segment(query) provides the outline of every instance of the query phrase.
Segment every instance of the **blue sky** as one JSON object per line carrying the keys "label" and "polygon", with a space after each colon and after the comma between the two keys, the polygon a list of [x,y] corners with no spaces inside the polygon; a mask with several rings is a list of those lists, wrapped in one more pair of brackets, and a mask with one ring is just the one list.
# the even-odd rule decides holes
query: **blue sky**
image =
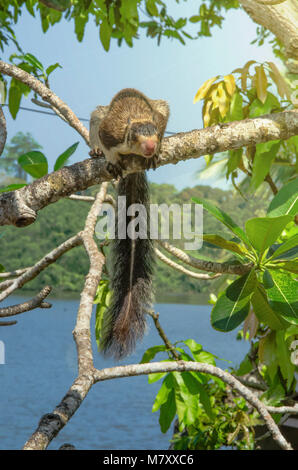
{"label": "blue sky", "polygon": [[[87,26],[82,44],[76,40],[73,23],[63,22],[54,26],[46,34],[42,33],[39,19],[34,19],[24,11],[16,30],[17,37],[25,52],[31,52],[46,66],[58,62],[64,67],[55,71],[50,81],[51,88],[60,98],[68,104],[79,117],[88,118],[93,109],[99,104],[108,104],[114,94],[121,89],[127,87],[137,88],[153,99],[163,98],[169,102],[171,113],[167,130],[174,132],[186,131],[202,127],[201,110],[201,103],[193,104],[193,98],[197,90],[205,80],[219,74],[226,75],[250,59],[260,61],[271,60],[276,61],[268,44],[261,47],[249,44],[256,37],[256,26],[244,12],[237,10],[228,13],[221,29],[215,27],[211,38],[202,38],[195,41],[189,41],[185,47],[174,41],[163,39],[161,45],[157,46],[156,41],[146,38],[143,33],[140,40],[136,40],[132,49],[124,45],[120,48],[112,42],[110,51],[106,53],[100,44],[98,29],[91,20]],[[20,110],[14,122],[5,107],[9,139],[18,131],[31,132],[34,137],[43,147],[50,164],[50,171],[58,155],[74,142],[80,141],[77,151],[72,157],[71,163],[88,158],[88,148],[76,132],[58,118]],[[178,189],[199,184],[211,184],[225,188],[227,184],[223,181],[219,183],[199,178],[195,173],[204,166],[204,158],[159,168],[149,172],[149,179],[154,182],[174,184]],[[198,2],[193,0],[174,6],[178,16],[196,15]],[[12,47],[3,54],[3,60],[8,60],[9,55],[16,51]],[[27,99],[22,99],[22,106],[32,107],[36,106]]]}

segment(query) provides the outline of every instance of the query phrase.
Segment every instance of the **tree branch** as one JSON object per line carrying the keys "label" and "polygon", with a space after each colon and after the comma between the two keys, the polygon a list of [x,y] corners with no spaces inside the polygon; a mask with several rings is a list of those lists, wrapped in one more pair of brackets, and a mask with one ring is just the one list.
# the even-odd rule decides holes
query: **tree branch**
{"label": "tree branch", "polygon": [[298,59],[298,30],[297,26],[298,22],[298,8],[296,0],[288,0],[281,3],[273,5],[269,0],[239,0],[239,2],[253,21],[263,26],[274,34],[282,43],[285,47],[286,55],[291,58]]}
{"label": "tree branch", "polygon": [[180,249],[166,242],[159,240],[156,241],[171,254],[175,256],[183,262],[197,269],[205,271],[223,274],[223,273],[227,274],[242,275],[248,272],[251,268],[251,264],[239,265],[230,265],[226,263],[218,263],[210,261],[207,261],[195,258],[189,255]]}
{"label": "tree branch", "polygon": [[[51,264],[55,262],[59,257],[74,247],[82,244],[81,232],[72,237],[64,242],[46,255],[33,266],[29,268],[20,276],[15,279],[6,281],[0,284],[0,290],[2,290],[0,294],[0,301],[1,301],[10,295],[14,291],[22,287],[26,283],[33,279],[43,270]],[[5,289],[3,290],[2,285],[5,284]]]}
{"label": "tree branch", "polygon": [[50,286],[45,286],[36,296],[30,300],[19,304],[7,307],[0,308],[0,317],[7,317],[12,316],[26,312],[34,309],[39,307],[42,308],[47,308],[51,307],[51,304],[45,303],[43,301],[50,293],[52,289]]}
{"label": "tree branch", "polygon": [[65,103],[54,93],[45,85],[39,80],[34,77],[30,74],[19,68],[17,66],[6,63],[0,59],[0,72],[7,75],[15,78],[28,86],[38,94],[40,95],[42,99],[50,104],[55,112],[57,108],[59,112],[58,116],[62,115],[66,120],[84,139],[89,146],[89,136],[88,131],[85,127],[79,120],[66,103]]}
{"label": "tree branch", "polygon": [[81,296],[76,325],[73,334],[77,349],[79,374],[62,400],[52,413],[44,415],[41,419],[37,429],[26,443],[23,450],[41,450],[46,448],[51,441],[69,420],[79,407],[94,383],[93,371],[94,371],[90,329],[90,322],[93,306],[94,299],[105,260],[104,256],[98,249],[93,237],[98,214],[106,195],[107,187],[107,183],[104,183],[101,188],[88,214],[83,232],[80,233],[80,238],[83,242],[88,255],[90,259],[90,267]]}
{"label": "tree branch", "polygon": [[[292,110],[251,119],[232,122],[223,126],[216,125],[209,128],[178,134],[164,139],[157,167],[171,163],[175,164],[181,161],[231,149],[241,148],[252,143],[264,142],[277,139],[285,139],[298,134],[298,110]],[[112,175],[106,170],[105,158],[90,158],[73,165],[64,167],[57,171],[49,174],[18,190],[6,193],[0,194],[0,225],[14,225],[20,227],[28,225],[35,221],[37,211],[50,204],[79,191],[84,190],[93,185],[112,180]],[[125,162],[127,173],[144,170],[145,164],[145,159],[139,158],[126,157]]]}
{"label": "tree branch", "polygon": [[205,280],[209,280],[214,279],[220,276],[222,275],[220,274],[216,274],[213,276],[207,275],[209,274],[196,273],[187,269],[180,265],[176,263],[167,257],[156,248],[155,249],[155,253],[160,260],[174,269],[188,276],[196,279]]}
{"label": "tree branch", "polygon": [[178,361],[180,358],[178,353],[173,345],[167,337],[159,321],[159,313],[155,313],[154,311],[148,311],[147,314],[151,316],[154,322],[156,328],[159,334],[165,345],[170,352],[173,358],[173,359]]}

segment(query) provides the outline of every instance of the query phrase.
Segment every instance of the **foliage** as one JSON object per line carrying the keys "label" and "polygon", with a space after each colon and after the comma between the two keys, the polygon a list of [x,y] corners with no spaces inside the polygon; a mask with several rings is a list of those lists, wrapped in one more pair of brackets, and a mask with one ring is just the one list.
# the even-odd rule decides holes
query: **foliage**
{"label": "foliage", "polygon": [[[248,413],[248,408],[244,399],[234,396],[232,392],[227,390],[226,386],[221,380],[207,374],[190,372],[179,372],[153,374],[149,375],[148,382],[152,383],[164,379],[156,396],[152,411],[160,411],[159,423],[162,432],[166,433],[177,414],[177,423],[172,441],[175,449],[208,450],[218,449],[224,446],[231,446],[242,450],[247,449],[251,450],[254,446],[254,426],[258,423],[256,413]],[[191,338],[182,342],[181,346],[177,343],[173,346],[180,359],[186,361],[193,361],[215,365],[216,356],[204,350],[202,346]],[[162,345],[150,348],[144,354],[141,363],[148,362],[154,359],[156,355],[162,353],[167,356],[166,361],[173,361],[172,352]]]}
{"label": "foliage", "polygon": [[[0,161],[0,168],[3,167],[8,173],[15,174],[16,177],[27,181],[27,174],[34,178],[40,178],[48,173],[48,161],[45,155],[42,152],[32,149],[41,148],[28,132],[25,136],[21,131],[16,136],[11,139],[11,143],[5,147],[4,159]],[[54,171],[57,171],[67,163],[68,163],[71,156],[77,149],[79,142],[76,142],[69,147],[57,157],[54,167]],[[3,192],[12,191],[26,185],[26,183],[21,183],[17,184],[10,184],[0,189],[0,193]]]}
{"label": "foliage", "polygon": [[[109,51],[111,39],[115,39],[120,47],[124,40],[128,46],[133,47],[133,41],[139,37],[139,29],[145,29],[147,37],[156,38],[159,45],[162,37],[178,40],[181,44],[185,44],[185,39],[193,39],[203,36],[211,36],[210,30],[215,26],[221,27],[223,20],[222,11],[226,11],[232,8],[239,8],[238,0],[203,0],[194,13],[190,18],[175,18],[171,13],[172,7],[163,0],[41,0],[2,0],[0,8],[0,20],[1,24],[0,45],[1,51],[12,40],[21,51],[13,30],[14,25],[18,22],[24,8],[34,17],[39,15],[43,32],[62,20],[73,21],[75,26],[75,33],[78,40],[82,42],[88,21],[92,19],[99,28],[99,38],[105,50]],[[176,0],[176,4],[180,4],[182,11],[184,0]]]}
{"label": "foliage", "polygon": [[[218,76],[209,79],[200,87],[195,96],[194,103],[200,100],[204,100],[202,111],[204,125],[205,127],[220,123],[226,123],[260,116],[266,114],[283,111],[297,105],[296,95],[298,90],[287,81],[273,62],[267,62],[260,64],[253,60],[249,60],[242,68],[235,69],[231,74],[222,77]],[[212,154],[205,157],[208,169],[223,162],[227,179],[230,178],[237,190],[236,182],[241,174],[249,178],[251,192],[257,190],[264,181],[271,182],[270,171],[288,168],[288,178],[296,173],[295,164],[298,152],[298,136],[294,136],[286,141],[278,140],[261,143],[234,150],[229,150],[226,158],[225,154],[219,155],[219,159]],[[281,181],[277,172],[276,185]]]}
{"label": "foliage", "polygon": [[9,144],[6,144],[3,155],[1,156],[0,165],[0,169],[4,170],[6,175],[13,176],[17,178],[22,180],[27,181],[28,175],[26,171],[18,164],[18,158],[22,155],[28,152],[42,148],[35,140],[30,133],[19,132],[11,139]]}

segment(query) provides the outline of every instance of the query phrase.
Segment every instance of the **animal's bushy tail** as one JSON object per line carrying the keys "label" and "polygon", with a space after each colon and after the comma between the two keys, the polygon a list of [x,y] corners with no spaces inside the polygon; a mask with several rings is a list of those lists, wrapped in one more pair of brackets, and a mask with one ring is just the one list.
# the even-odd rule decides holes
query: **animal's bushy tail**
{"label": "animal's bushy tail", "polygon": [[[119,359],[131,353],[134,349],[137,341],[142,338],[146,327],[145,310],[150,306],[152,299],[152,274],[154,258],[154,251],[152,242],[149,237],[149,190],[146,176],[144,172],[129,175],[121,179],[118,188],[118,196],[126,196],[126,210],[118,203],[116,226],[116,238],[112,244],[112,273],[111,280],[112,296],[110,305],[104,315],[101,333],[100,350],[107,354]],[[117,225],[120,229],[120,238],[117,234]],[[141,206],[130,207],[133,204],[140,204]],[[139,238],[134,237],[135,233],[139,234]]]}

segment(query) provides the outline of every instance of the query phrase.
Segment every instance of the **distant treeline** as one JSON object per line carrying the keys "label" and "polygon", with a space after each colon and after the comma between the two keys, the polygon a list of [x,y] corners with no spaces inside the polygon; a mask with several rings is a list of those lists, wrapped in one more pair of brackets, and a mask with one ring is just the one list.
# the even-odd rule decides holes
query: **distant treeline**
{"label": "distant treeline", "polygon": [[[90,203],[75,201],[64,199],[43,209],[38,215],[37,221],[31,226],[20,229],[13,227],[3,227],[0,231],[0,263],[4,266],[6,271],[31,266],[50,251],[83,228]],[[239,195],[232,192],[206,186],[198,186],[178,191],[174,186],[165,184],[151,184],[151,202],[159,204],[165,203],[169,205],[174,203],[181,204],[191,203],[191,197],[196,197],[208,199],[232,216],[238,224],[243,224],[248,218],[263,215],[265,204],[261,199],[245,200]],[[37,291],[47,284],[52,285],[54,294],[68,293],[79,294],[83,286],[85,276],[89,267],[89,262],[83,247],[76,247],[64,255],[55,263],[45,270],[35,279],[24,286],[23,290]],[[202,281],[191,278],[174,270],[158,260],[155,272],[155,290],[158,296],[162,296],[207,293],[210,289],[211,283],[215,290],[217,281]],[[219,261],[227,259],[224,251],[204,244],[202,249],[197,252],[192,252],[192,256]],[[224,227],[208,214],[204,212],[204,233],[217,233],[224,236]],[[96,187],[86,192],[90,195],[95,193]],[[231,236],[226,231],[228,239]]]}

